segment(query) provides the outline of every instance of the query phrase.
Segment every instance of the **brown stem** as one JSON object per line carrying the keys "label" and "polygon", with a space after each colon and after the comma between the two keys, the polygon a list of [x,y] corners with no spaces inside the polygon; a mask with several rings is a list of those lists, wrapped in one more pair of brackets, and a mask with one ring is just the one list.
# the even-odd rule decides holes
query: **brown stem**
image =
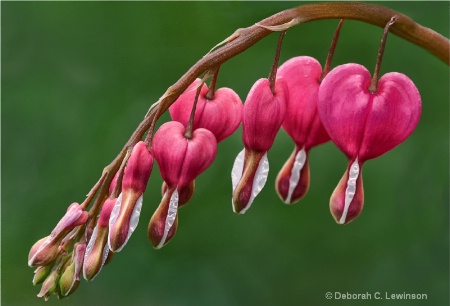
{"label": "brown stem", "polygon": [[204,83],[204,78],[200,83],[197,89],[196,94],[193,105],[189,120],[185,131],[184,136],[185,138],[190,139],[192,138],[193,129],[193,125],[195,116],[196,107],[200,94],[202,87]]}
{"label": "brown stem", "polygon": [[218,76],[220,67],[219,65],[218,67],[214,73],[213,77],[210,84],[208,91],[205,97],[206,97],[207,100],[213,100],[214,98],[216,86]]}
{"label": "brown stem", "polygon": [[319,80],[320,83],[326,75],[327,75],[330,70],[331,64],[333,57],[337,44],[342,26],[345,21],[345,19],[341,19],[335,31],[330,48],[327,57],[325,65]]}
{"label": "brown stem", "polygon": [[272,67],[268,78],[270,85],[271,92],[275,95],[275,87],[276,75],[278,67],[279,59],[281,51],[282,43],[286,31],[282,31],[280,34],[277,45],[277,47]]}
{"label": "brown stem", "polygon": [[117,173],[118,173],[118,177],[117,178],[116,183],[112,192],[110,196],[112,198],[118,198],[119,195],[121,191],[122,181],[124,173],[124,170],[131,153],[130,149],[128,149],[124,158]]}
{"label": "brown stem", "polygon": [[397,19],[395,15],[386,25],[383,32],[377,57],[376,64],[372,79],[370,85],[368,89],[370,92],[375,93],[377,92],[378,85],[379,73],[381,66],[383,56],[387,38],[387,36],[391,27],[396,21]]}

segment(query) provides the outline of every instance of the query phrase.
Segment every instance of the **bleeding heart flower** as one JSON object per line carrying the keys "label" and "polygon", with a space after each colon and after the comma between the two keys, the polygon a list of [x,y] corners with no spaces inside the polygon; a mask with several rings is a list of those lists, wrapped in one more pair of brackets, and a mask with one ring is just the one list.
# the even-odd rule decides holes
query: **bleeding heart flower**
{"label": "bleeding heart flower", "polygon": [[[207,129],[213,133],[218,143],[225,139],[235,132],[242,120],[242,111],[243,107],[242,102],[238,95],[231,88],[221,88],[215,91],[213,100],[207,98],[208,87],[203,83],[196,107],[193,129],[202,128]],[[198,77],[175,102],[168,108],[173,121],[177,121],[181,123],[186,127],[189,120],[194,101],[195,101],[196,92],[202,81]]]}
{"label": "bleeding heart flower", "polygon": [[269,165],[267,157],[267,152],[271,147],[285,117],[286,105],[288,94],[285,82],[280,78],[276,80],[273,94],[270,87],[270,83],[268,79],[261,79],[256,82],[251,89],[244,104],[243,125],[243,140],[245,149],[239,153],[234,163],[232,171],[233,196],[232,201],[233,212],[244,214],[250,207],[254,199],[263,188],[267,179],[269,169]]}
{"label": "bleeding heart flower", "polygon": [[104,265],[109,253],[108,236],[109,230],[109,222],[111,213],[118,198],[108,198],[103,205],[101,212],[97,221],[97,223],[89,240],[84,257],[83,271],[83,275],[86,280],[93,280],[98,274]]}
{"label": "bleeding heart flower", "polygon": [[215,136],[209,130],[201,128],[194,130],[190,139],[185,136],[186,128],[180,122],[172,121],[162,125],[155,134],[153,141],[153,152],[159,166],[162,178],[167,185],[167,189],[159,206],[150,220],[148,228],[148,235],[154,247],[158,249],[165,245],[173,236],[176,231],[178,219],[178,200],[179,202],[178,190],[182,190],[191,184],[195,179],[199,175],[211,165],[215,158],[217,151],[217,144]]}
{"label": "bleeding heart flower", "polygon": [[286,82],[289,93],[287,101],[286,115],[282,125],[284,129],[294,141],[296,146],[293,153],[283,166],[278,175],[276,181],[276,189],[281,199],[287,204],[293,204],[302,198],[308,191],[310,179],[309,174],[308,153],[311,148],[328,141],[330,139],[321,122],[317,110],[318,96],[320,81],[322,70],[320,63],[314,58],[306,56],[299,56],[289,60],[279,67],[277,74],[280,77]]}
{"label": "bleeding heart flower", "polygon": [[319,90],[319,102],[318,109],[320,117],[325,128],[333,141],[349,160],[349,164],[343,177],[334,191],[330,201],[330,211],[338,223],[343,224],[350,222],[358,216],[362,209],[363,203],[362,166],[366,160],[375,158],[389,151],[404,141],[412,132],[418,123],[421,112],[421,99],[418,90],[411,80],[403,74],[394,72],[388,73],[379,79],[377,92],[373,93],[368,90],[372,78],[365,67],[357,64],[346,64],[334,68],[324,79]]}
{"label": "bleeding heart flower", "polygon": [[125,245],[138,224],[140,214],[141,210],[144,192],[153,167],[153,158],[144,142],[140,141],[134,146],[124,171],[122,183],[122,191],[117,200],[110,214],[109,223],[109,232],[108,241],[109,249],[114,252],[119,252]]}

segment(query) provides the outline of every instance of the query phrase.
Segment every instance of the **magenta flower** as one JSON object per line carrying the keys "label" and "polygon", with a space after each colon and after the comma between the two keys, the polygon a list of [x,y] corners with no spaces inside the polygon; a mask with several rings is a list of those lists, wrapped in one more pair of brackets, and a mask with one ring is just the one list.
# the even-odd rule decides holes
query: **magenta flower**
{"label": "magenta flower", "polygon": [[279,67],[277,75],[285,80],[289,92],[286,109],[286,115],[282,125],[284,129],[295,142],[295,147],[294,151],[278,174],[276,181],[276,190],[282,200],[287,204],[291,204],[296,202],[302,198],[307,192],[309,187],[310,177],[308,158],[309,150],[313,147],[328,141],[330,139],[321,122],[317,110],[318,96],[320,81],[322,70],[320,63],[314,58],[306,56],[299,56],[289,60]]}
{"label": "magenta flower", "polygon": [[269,169],[269,165],[267,157],[267,152],[271,147],[284,119],[286,110],[286,102],[288,94],[285,82],[280,78],[276,80],[273,93],[270,87],[270,83],[268,79],[261,79],[256,82],[251,89],[244,104],[243,123],[243,134],[242,136],[245,148],[239,153],[234,163],[232,171],[233,196],[232,201],[233,212],[244,214],[250,207],[254,199],[263,188],[267,179]]}
{"label": "magenta flower", "polygon": [[83,275],[86,280],[93,280],[98,274],[104,265],[108,256],[109,252],[108,237],[110,216],[117,200],[116,198],[108,198],[104,203],[96,225],[88,243],[84,257],[83,271]]}
{"label": "magenta flower", "polygon": [[[235,132],[242,120],[242,113],[243,107],[242,102],[238,95],[230,88],[221,88],[214,92],[214,98],[210,100],[206,97],[208,90],[207,84],[203,84],[197,103],[194,119],[193,129],[202,128],[207,129],[213,133],[218,143],[225,139]],[[186,127],[189,120],[195,97],[198,86],[201,84],[202,80],[197,78],[175,102],[168,108],[173,121],[177,121],[181,123]]]}
{"label": "magenta flower", "polygon": [[149,237],[154,247],[158,249],[164,245],[172,238],[176,231],[178,220],[178,200],[179,202],[178,190],[183,189],[194,181],[196,177],[208,168],[214,160],[217,152],[217,144],[215,136],[207,129],[199,128],[193,131],[192,138],[187,139],[185,135],[186,128],[179,122],[174,121],[163,124],[155,134],[153,141],[153,152],[159,166],[162,178],[167,183],[167,189],[159,206],[153,215],[149,223],[148,230]]}
{"label": "magenta flower", "polygon": [[143,198],[144,192],[153,167],[153,158],[144,142],[140,141],[134,146],[124,172],[122,183],[122,191],[118,198],[110,215],[109,224],[109,231],[108,242],[110,250],[114,252],[119,252],[125,245],[138,224]]}
{"label": "magenta flower", "polygon": [[362,166],[366,160],[375,158],[389,151],[404,141],[412,132],[418,123],[421,112],[421,99],[417,88],[408,77],[400,73],[392,72],[386,74],[379,79],[377,92],[373,93],[368,90],[372,78],[365,67],[357,64],[346,64],[334,68],[324,79],[319,90],[319,100],[318,111],[323,124],[332,140],[347,157],[349,161],[347,169],[332,195],[330,201],[330,209],[333,216],[338,223],[345,224],[355,219],[360,213],[363,207],[364,196],[362,180]]}

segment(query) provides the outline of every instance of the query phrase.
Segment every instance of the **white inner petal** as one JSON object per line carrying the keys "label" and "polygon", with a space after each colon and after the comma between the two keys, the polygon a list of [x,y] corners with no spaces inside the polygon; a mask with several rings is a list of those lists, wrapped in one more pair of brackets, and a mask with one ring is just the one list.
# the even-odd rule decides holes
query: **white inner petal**
{"label": "white inner petal", "polygon": [[128,232],[125,240],[123,244],[115,251],[116,253],[122,250],[123,248],[127,243],[130,237],[136,228],[138,224],[142,206],[143,200],[143,195],[141,195],[136,202],[135,206],[134,206],[132,214],[130,219]]}
{"label": "white inner petal", "polygon": [[252,187],[252,191],[251,196],[247,205],[238,213],[243,214],[251,207],[253,201],[263,188],[267,180],[268,175],[269,171],[269,164],[267,156],[267,151],[263,156],[260,161],[257,169],[255,175]]}
{"label": "white inner petal", "polygon": [[156,248],[157,249],[159,249],[165,244],[169,231],[173,225],[175,221],[177,213],[178,205],[178,201],[179,199],[177,190],[175,190],[171,196],[168,210],[165,222],[165,226],[163,236],[160,242]]}
{"label": "white inner petal", "polygon": [[118,197],[112,210],[110,216],[109,221],[108,240],[108,246],[111,250],[112,249],[110,243],[111,234],[111,230],[118,217],[121,208],[122,202],[122,193],[120,193],[119,197]]}
{"label": "white inner petal", "polygon": [[359,175],[360,170],[358,162],[358,161],[357,157],[356,159],[353,163],[350,168],[348,181],[347,182],[347,187],[345,193],[345,197],[344,210],[342,215],[339,221],[340,224],[344,224],[346,220],[350,204],[356,192],[356,182]]}
{"label": "white inner petal", "polygon": [[291,203],[291,199],[294,191],[297,186],[301,176],[301,171],[303,168],[305,164],[306,158],[306,153],[303,147],[296,155],[295,158],[292,169],[291,168],[291,173],[289,181],[289,186],[287,198],[285,200],[286,205]]}
{"label": "white inner petal", "polygon": [[[231,171],[232,187],[233,193],[241,178],[243,173],[244,163],[245,153],[245,149],[243,149],[237,156],[233,165],[232,172]],[[232,207],[234,213],[235,209],[232,200]]]}

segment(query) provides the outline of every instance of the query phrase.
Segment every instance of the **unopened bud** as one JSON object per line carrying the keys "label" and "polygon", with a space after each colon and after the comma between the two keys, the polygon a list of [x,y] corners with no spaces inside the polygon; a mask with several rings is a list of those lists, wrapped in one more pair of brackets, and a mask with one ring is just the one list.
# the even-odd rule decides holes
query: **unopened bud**
{"label": "unopened bud", "polygon": [[97,224],[90,239],[85,253],[83,269],[83,275],[86,280],[91,280],[98,274],[105,263],[109,253],[108,238],[108,222],[113,208],[117,199],[113,198],[108,198],[103,205],[102,210],[98,219]]}
{"label": "unopened bud", "polygon": [[72,231],[76,227],[86,222],[88,217],[88,213],[82,210],[79,204],[74,203],[69,206],[66,213],[56,226],[51,235],[37,242],[31,249],[28,262],[29,266],[44,266],[49,264],[54,261],[59,254],[59,247],[64,237]]}
{"label": "unopened bud", "polygon": [[153,157],[148,150],[146,144],[141,141],[136,144],[133,149],[124,172],[122,184],[122,192],[119,196],[111,213],[109,221],[109,233],[108,242],[110,250],[114,252],[119,252],[125,245],[138,224],[144,192],[153,167]]}
{"label": "unopened bud", "polygon": [[53,264],[50,264],[46,266],[40,266],[34,271],[33,284],[34,285],[40,284],[41,283],[45,280],[52,270]]}
{"label": "unopened bud", "polygon": [[65,268],[63,272],[59,281],[59,291],[60,295],[64,297],[69,295],[75,291],[78,287],[80,280],[80,275],[82,270],[85,251],[86,249],[86,243],[77,243],[74,247],[73,255],[69,265]]}

